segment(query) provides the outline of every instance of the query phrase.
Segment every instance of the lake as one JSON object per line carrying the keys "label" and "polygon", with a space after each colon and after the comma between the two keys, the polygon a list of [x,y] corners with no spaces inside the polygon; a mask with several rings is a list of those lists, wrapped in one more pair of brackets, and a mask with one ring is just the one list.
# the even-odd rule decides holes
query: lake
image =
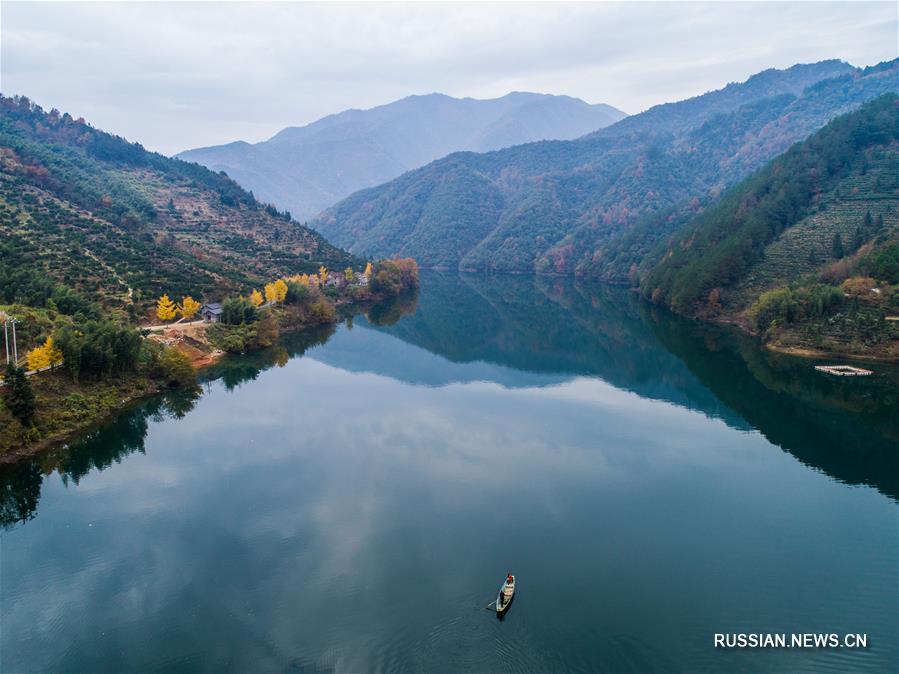
{"label": "lake", "polygon": [[[362,672],[369,671],[895,671],[899,654],[899,371],[878,364],[875,378],[835,378],[813,371],[812,362],[779,356],[728,330],[687,321],[645,305],[627,291],[548,278],[463,276],[423,273],[421,293],[338,326],[290,335],[271,350],[225,361],[205,374],[200,397],[176,393],[144,401],[76,443],[0,473],[2,532],[0,559],[0,669],[5,672],[232,671]],[[868,648],[715,649],[717,633],[820,633],[867,633]],[[503,621],[486,609],[508,570],[518,576],[518,594]]]}

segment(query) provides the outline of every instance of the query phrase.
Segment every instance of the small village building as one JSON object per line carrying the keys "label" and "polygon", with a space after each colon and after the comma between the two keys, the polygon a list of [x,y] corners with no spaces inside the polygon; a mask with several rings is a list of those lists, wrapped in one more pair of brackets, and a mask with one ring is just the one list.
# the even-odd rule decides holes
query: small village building
{"label": "small village building", "polygon": [[329,272],[325,284],[328,287],[334,287],[339,288],[344,287],[347,283],[345,276],[343,274],[335,272]]}
{"label": "small village building", "polygon": [[222,309],[221,303],[204,303],[201,308],[200,313],[204,321],[216,323],[221,319]]}

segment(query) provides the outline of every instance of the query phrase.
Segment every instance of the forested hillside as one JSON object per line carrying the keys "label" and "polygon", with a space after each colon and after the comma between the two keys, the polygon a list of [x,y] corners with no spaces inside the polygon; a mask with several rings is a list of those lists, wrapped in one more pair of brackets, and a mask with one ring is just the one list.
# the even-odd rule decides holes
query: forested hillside
{"label": "forested hillside", "polygon": [[606,104],[592,105],[573,97],[515,92],[494,100],[459,99],[441,94],[413,96],[367,110],[350,110],[329,116],[305,126],[285,128],[267,141],[253,144],[240,141],[224,145],[184,151],[179,157],[227,174],[265,200],[287,210],[300,219],[310,218],[357,190],[382,183],[457,150],[486,151],[543,139],[572,139],[620,120],[626,114]]}
{"label": "forested hillside", "polygon": [[274,208],[261,203],[231,180],[197,165],[170,159],[98,130],[55,109],[47,112],[24,97],[0,99],[0,304],[16,302],[41,305],[48,297],[75,289],[104,304],[141,311],[164,292],[217,299],[228,291],[241,290],[284,275],[317,270],[320,264],[343,269],[352,258]]}
{"label": "forested hillside", "polygon": [[650,250],[740,180],[835,117],[897,87],[898,61],[861,70],[835,60],[760,73],[746,81],[684,101],[658,106],[581,139],[565,142],[539,142],[484,154],[456,153],[384,185],[354,194],[310,223],[332,240],[354,252],[379,255],[409,254],[424,265],[478,270],[527,271],[588,276],[619,282],[634,281],[639,263]]}
{"label": "forested hillside", "polygon": [[888,93],[835,120],[726,193],[717,204],[689,221],[680,232],[655,250],[643,263],[641,289],[647,297],[681,312],[706,317],[738,318],[773,340],[860,354],[872,352],[899,357],[899,323],[887,320],[889,314],[899,315],[899,97]]}

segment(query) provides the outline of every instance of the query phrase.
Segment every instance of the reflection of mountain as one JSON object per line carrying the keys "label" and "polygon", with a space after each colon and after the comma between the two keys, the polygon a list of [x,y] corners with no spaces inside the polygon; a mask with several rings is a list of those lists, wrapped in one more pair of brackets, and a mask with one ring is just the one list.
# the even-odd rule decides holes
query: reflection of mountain
{"label": "reflection of mountain", "polygon": [[[391,326],[376,328],[442,357],[430,364],[430,378],[421,376],[427,358],[391,347],[396,356],[366,361],[364,355],[347,349],[331,352],[332,341],[313,357],[350,370],[369,370],[414,383],[440,384],[443,377],[448,381],[490,380],[510,387],[552,384],[579,376],[597,376],[618,387],[649,398],[662,399],[726,419],[733,426],[749,428],[704,388],[681,362],[660,345],[640,312],[641,304],[632,292],[595,284],[577,285],[569,279],[550,279],[528,276],[461,276],[428,272],[423,277],[423,288],[416,313]],[[379,354],[390,352],[389,343],[379,340]],[[357,320],[357,327],[368,325]]]}
{"label": "reflection of mountain", "polygon": [[417,385],[436,386],[477,381],[490,381],[510,388],[537,386],[560,383],[569,379],[567,375],[542,374],[529,372],[482,361],[452,362],[428,350],[404,342],[379,330],[373,330],[367,321],[356,319],[354,331],[340,330],[323,347],[308,354],[311,358],[335,367],[354,372],[369,372]]}
{"label": "reflection of mountain", "polygon": [[[828,378],[815,372],[808,361],[785,357],[759,349],[755,341],[714,326],[693,322],[647,306],[630,292],[602,286],[580,285],[570,280],[523,277],[467,277],[427,273],[415,313],[395,320],[402,312],[413,309],[415,300],[369,311],[368,320],[357,316],[352,330],[329,326],[285,335],[277,347],[238,358],[229,358],[205,372],[204,380],[221,379],[228,390],[300,354],[352,372],[371,372],[418,385],[440,386],[455,382],[488,381],[508,387],[550,386],[580,376],[594,376],[644,397],[665,400],[721,419],[732,427],[756,430],[804,463],[848,483],[869,485],[899,500],[899,372],[878,366],[886,375],[864,379]],[[180,417],[189,412],[195,399],[192,395],[175,392],[148,400],[77,442],[28,462],[0,468],[0,527],[31,519],[36,514],[43,476],[57,470],[64,480],[77,482],[92,469],[101,470],[134,452],[142,452],[150,420],[164,416]]]}
{"label": "reflection of mountain", "polygon": [[709,390],[761,432],[771,442],[789,452],[802,462],[845,482],[871,485],[895,499],[899,499],[899,388],[895,371],[890,371],[878,378],[833,378],[816,373],[808,361],[787,358],[759,349],[752,340],[723,332],[712,327],[676,320],[664,312],[653,312],[654,328],[660,342],[683,361]]}
{"label": "reflection of mountain", "polygon": [[[899,498],[899,375],[883,366],[884,376],[867,380],[828,378],[814,371],[809,361],[781,356],[760,349],[754,341],[721,328],[698,323],[649,308],[628,292],[599,285],[578,285],[567,279],[441,275],[431,272],[425,276],[417,313],[381,330],[451,361],[460,381],[467,365],[473,378],[493,380],[505,385],[517,385],[506,374],[510,369],[547,377],[545,384],[578,375],[596,376],[641,396],[666,400],[723,419],[728,425],[747,430],[754,428],[803,462],[843,481],[870,485],[895,498]],[[330,353],[330,344],[313,356],[350,370],[367,369],[419,384],[412,372],[421,369],[425,356],[393,348],[394,356],[378,360],[378,368],[348,358],[344,348]],[[446,373],[436,360],[431,367]],[[390,349],[382,342],[378,354]],[[522,378],[520,386],[535,384]]]}

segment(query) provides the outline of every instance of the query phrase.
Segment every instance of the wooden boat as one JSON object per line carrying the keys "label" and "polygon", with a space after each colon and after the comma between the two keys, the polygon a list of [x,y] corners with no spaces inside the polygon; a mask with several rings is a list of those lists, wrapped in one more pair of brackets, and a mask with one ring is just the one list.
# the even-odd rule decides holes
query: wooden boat
{"label": "wooden boat", "polygon": [[502,614],[510,605],[514,597],[516,582],[515,576],[510,574],[513,579],[510,581],[506,579],[500,589],[496,600],[495,609],[498,614]]}

